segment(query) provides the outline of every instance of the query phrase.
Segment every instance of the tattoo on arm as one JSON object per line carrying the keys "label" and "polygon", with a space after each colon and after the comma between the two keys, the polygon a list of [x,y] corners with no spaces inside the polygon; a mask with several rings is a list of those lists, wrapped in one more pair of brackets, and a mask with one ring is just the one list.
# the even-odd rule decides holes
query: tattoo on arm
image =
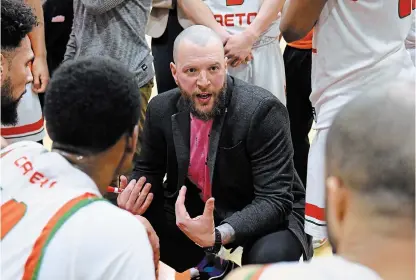
{"label": "tattoo on arm", "polygon": [[235,240],[235,231],[232,227],[232,226],[226,223],[217,227],[218,230],[220,231],[222,240],[222,244],[225,245],[231,243]]}

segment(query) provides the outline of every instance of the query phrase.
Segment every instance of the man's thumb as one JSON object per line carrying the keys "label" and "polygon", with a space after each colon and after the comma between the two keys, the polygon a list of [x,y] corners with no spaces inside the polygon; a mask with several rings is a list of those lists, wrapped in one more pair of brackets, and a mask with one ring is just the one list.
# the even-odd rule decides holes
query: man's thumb
{"label": "man's thumb", "polygon": [[213,215],[214,210],[215,206],[215,199],[213,198],[209,198],[206,202],[205,204],[204,215],[209,215],[209,216]]}

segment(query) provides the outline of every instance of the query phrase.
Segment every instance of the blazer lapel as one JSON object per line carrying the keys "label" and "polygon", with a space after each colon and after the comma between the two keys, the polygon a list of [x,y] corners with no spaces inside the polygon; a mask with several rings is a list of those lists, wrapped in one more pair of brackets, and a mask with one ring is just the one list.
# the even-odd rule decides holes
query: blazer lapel
{"label": "blazer lapel", "polygon": [[225,112],[219,116],[216,117],[213,123],[210,135],[209,151],[208,156],[208,165],[210,173],[210,183],[212,188],[214,171],[218,146],[225,117],[226,117],[227,109],[225,109]]}
{"label": "blazer lapel", "polygon": [[185,109],[181,101],[182,97],[177,104],[179,112],[171,117],[173,137],[176,155],[178,167],[178,181],[177,183],[178,191],[182,185],[183,185],[187,175],[190,158],[190,114],[189,110]]}
{"label": "blazer lapel", "polygon": [[212,188],[213,186],[213,178],[215,166],[217,152],[223,126],[227,113],[229,104],[231,99],[234,86],[234,80],[231,76],[227,76],[227,90],[226,95],[225,108],[221,115],[217,116],[214,120],[211,131],[210,138],[208,158],[208,165],[210,173],[210,182]]}

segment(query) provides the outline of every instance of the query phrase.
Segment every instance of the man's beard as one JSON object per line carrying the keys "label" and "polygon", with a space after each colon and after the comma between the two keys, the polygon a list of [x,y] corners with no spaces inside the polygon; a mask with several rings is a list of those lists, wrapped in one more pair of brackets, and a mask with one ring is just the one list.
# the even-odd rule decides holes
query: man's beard
{"label": "man's beard", "polygon": [[23,94],[16,100],[13,99],[11,81],[10,83],[10,78],[6,79],[6,80],[1,87],[1,122],[3,125],[10,126],[15,126],[18,122],[18,117],[17,108],[20,101],[23,95]]}
{"label": "man's beard", "polygon": [[227,85],[225,80],[223,87],[217,92],[213,92],[211,98],[215,98],[212,110],[208,112],[204,112],[197,109],[195,102],[195,98],[198,93],[192,93],[191,96],[182,89],[180,85],[178,86],[185,101],[186,106],[188,106],[192,115],[201,120],[206,121],[210,120],[221,114],[226,105],[226,99]]}

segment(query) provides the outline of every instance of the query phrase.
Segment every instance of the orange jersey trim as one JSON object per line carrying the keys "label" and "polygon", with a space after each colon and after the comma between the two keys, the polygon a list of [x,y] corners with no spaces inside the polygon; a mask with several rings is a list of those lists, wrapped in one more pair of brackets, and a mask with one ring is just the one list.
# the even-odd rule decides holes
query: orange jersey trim
{"label": "orange jersey trim", "polygon": [[287,44],[290,46],[294,48],[301,49],[312,49],[313,28],[305,37],[301,39]]}
{"label": "orange jersey trim", "polygon": [[40,267],[48,245],[57,232],[66,221],[74,214],[79,210],[95,201],[106,200],[91,193],[86,193],[69,201],[60,208],[48,222],[37,239],[34,245],[31,253],[26,262],[24,270],[23,280],[33,280],[38,278]]}

